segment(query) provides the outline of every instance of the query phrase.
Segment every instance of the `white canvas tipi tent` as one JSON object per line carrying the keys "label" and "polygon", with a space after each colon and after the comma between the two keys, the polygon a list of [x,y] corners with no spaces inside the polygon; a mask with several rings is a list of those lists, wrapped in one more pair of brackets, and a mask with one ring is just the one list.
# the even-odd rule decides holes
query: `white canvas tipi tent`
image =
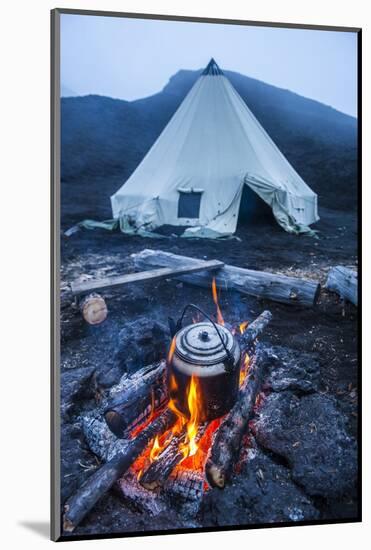
{"label": "white canvas tipi tent", "polygon": [[216,237],[234,234],[236,229],[244,184],[248,186],[270,206],[277,221],[286,231],[295,233],[310,232],[309,225],[317,221],[317,196],[300,177],[273,142],[213,59],[209,63],[145,157],[123,186],[111,198],[113,217],[120,222],[121,230],[127,232],[150,232],[163,225],[187,226],[183,236]]}

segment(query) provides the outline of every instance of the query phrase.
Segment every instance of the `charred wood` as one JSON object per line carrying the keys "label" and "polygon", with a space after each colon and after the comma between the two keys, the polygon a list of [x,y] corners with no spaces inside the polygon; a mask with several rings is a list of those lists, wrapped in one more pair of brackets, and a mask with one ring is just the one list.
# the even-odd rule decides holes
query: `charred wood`
{"label": "charred wood", "polygon": [[199,472],[186,469],[179,469],[173,474],[172,474],[165,484],[164,489],[167,494],[174,496],[184,501],[193,502],[200,504],[204,493],[204,476]]}
{"label": "charred wood", "polygon": [[127,445],[113,458],[92,474],[81,488],[71,497],[67,501],[64,507],[63,529],[67,532],[72,532],[98,501],[129,468],[136,459],[143,451],[150,441],[157,435],[170,428],[176,420],[176,415],[168,409],[141,431],[137,437],[127,442]]}
{"label": "charred wood", "polygon": [[[181,462],[184,457],[181,446],[186,440],[186,430],[183,430],[179,435],[173,436],[170,442],[158,456],[155,461],[151,463],[140,479],[141,485],[147,489],[154,490],[163,486],[177,464]],[[199,426],[196,438],[196,443],[201,439],[205,432],[207,427],[206,423]]]}
{"label": "charred wood", "polygon": [[143,486],[141,486],[134,473],[130,471],[127,474],[118,480],[116,488],[119,496],[133,508],[141,512],[145,512],[152,516],[156,516],[160,513],[166,511],[167,507],[166,501],[157,494],[151,491],[146,490]]}
{"label": "charred wood", "polygon": [[248,326],[242,335],[240,335],[239,340],[241,350],[247,352],[251,351],[252,348],[255,341],[272,319],[272,314],[269,310],[265,310],[252,322]]}
{"label": "charred wood", "polygon": [[122,438],[130,431],[146,420],[168,402],[166,362],[162,361],[158,363],[144,367],[131,376],[128,376],[121,385],[121,390],[118,390],[111,394],[110,400],[105,408],[104,416],[108,426],[117,437]]}
{"label": "charred wood", "polygon": [[216,433],[215,433],[205,470],[207,479],[211,486],[216,487],[223,488],[231,473],[235,461],[238,457],[244,433],[246,432],[249,420],[253,413],[255,403],[262,383],[267,357],[265,352],[259,349],[252,364],[249,369],[248,374],[240,390],[236,404],[226,416]]}
{"label": "charred wood", "polygon": [[[117,439],[108,428],[106,423],[102,418],[101,412],[96,412],[81,418],[83,430],[86,439],[91,450],[101,462],[106,462],[111,459],[123,450],[128,443],[128,440]],[[164,504],[160,497],[155,501],[155,493],[148,491],[140,485],[135,473],[131,469],[119,479],[113,488],[120,498],[131,507],[142,512],[146,512],[151,515],[155,515],[163,511]]]}

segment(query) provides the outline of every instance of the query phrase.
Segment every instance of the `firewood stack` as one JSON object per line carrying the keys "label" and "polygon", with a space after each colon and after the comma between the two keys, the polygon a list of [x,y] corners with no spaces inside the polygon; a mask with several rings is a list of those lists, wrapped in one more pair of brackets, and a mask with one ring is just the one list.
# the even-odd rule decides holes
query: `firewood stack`
{"label": "firewood stack", "polygon": [[[264,350],[255,347],[256,340],[270,321],[271,313],[265,310],[239,337],[242,354],[248,353],[250,357],[249,370],[240,388],[236,404],[221,420],[219,427],[214,431],[203,473],[177,467],[184,457],[181,451],[181,444],[185,437],[185,430],[178,432],[164,445],[154,461],[144,467],[139,475],[135,475],[131,467],[155,439],[171,430],[177,420],[177,415],[167,404],[169,397],[167,389],[167,367],[165,361],[146,367],[124,381],[115,392],[111,392],[111,398],[102,411],[106,421],[97,423],[98,429],[109,431],[113,446],[97,457],[107,461],[92,474],[81,488],[66,501],[64,508],[63,528],[67,532],[72,532],[103,495],[114,486],[129,500],[133,499],[135,505],[152,506],[155,514],[164,507],[164,496],[195,503],[195,510],[200,506],[206,480],[210,486],[222,489],[227,483],[240,454],[243,438],[248,430],[248,424],[254,412],[255,403],[260,392],[267,360]],[[200,442],[209,425],[205,422],[198,425],[196,441]],[[89,422],[89,429],[93,429],[93,422]]]}

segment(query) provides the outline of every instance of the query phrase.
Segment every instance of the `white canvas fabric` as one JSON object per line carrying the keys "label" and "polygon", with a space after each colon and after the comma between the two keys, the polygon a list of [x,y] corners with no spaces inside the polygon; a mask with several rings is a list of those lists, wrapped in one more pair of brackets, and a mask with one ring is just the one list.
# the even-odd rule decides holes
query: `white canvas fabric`
{"label": "white canvas fabric", "polygon": [[[119,220],[122,229],[153,231],[162,225],[189,226],[183,236],[216,237],[234,234],[236,229],[243,186],[247,185],[270,206],[277,221],[286,231],[298,233],[311,231],[309,225],[318,221],[317,196],[296,172],[268,135],[215,62],[211,60],[208,66],[189,92],[163,131],[137,168],[122,187],[111,198],[114,219]],[[179,218],[179,197],[188,192],[201,193],[199,215],[195,218]]]}

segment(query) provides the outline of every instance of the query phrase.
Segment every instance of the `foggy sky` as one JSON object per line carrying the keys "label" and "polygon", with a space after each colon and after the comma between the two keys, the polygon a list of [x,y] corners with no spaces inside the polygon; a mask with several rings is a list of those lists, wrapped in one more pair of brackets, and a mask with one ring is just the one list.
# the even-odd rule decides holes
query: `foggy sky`
{"label": "foggy sky", "polygon": [[356,33],[299,29],[289,29],[187,22],[131,19],[63,14],[61,18],[61,75],[62,89],[67,89],[78,95],[97,94],[129,100],[145,97],[160,91],[179,69],[199,69],[205,66],[211,57],[215,58],[222,69],[235,71],[322,102],[350,115],[356,116],[357,106],[357,42]]}

